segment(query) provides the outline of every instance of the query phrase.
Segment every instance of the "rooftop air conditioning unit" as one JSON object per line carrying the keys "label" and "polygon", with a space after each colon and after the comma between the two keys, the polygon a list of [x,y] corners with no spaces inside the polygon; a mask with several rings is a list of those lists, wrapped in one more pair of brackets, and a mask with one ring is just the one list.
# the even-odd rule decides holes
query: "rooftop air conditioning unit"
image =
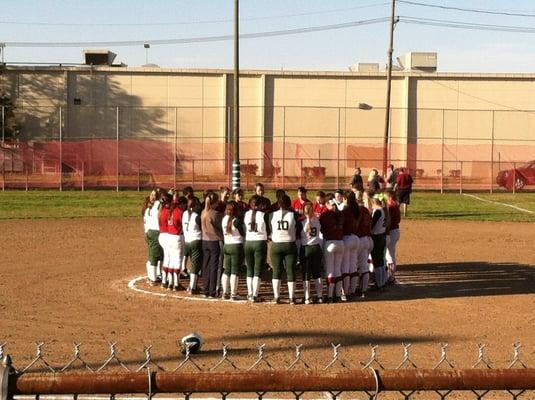
{"label": "rooftop air conditioning unit", "polygon": [[399,58],[399,60],[406,71],[415,71],[432,72],[436,72],[437,68],[437,52],[410,52]]}
{"label": "rooftop air conditioning unit", "polygon": [[90,65],[106,65],[111,66],[116,56],[116,54],[108,50],[104,49],[87,49],[83,51],[84,55],[85,64]]}
{"label": "rooftop air conditioning unit", "polygon": [[352,72],[365,72],[363,73],[372,72],[379,72],[379,64],[377,63],[357,63],[350,66],[349,69]]}

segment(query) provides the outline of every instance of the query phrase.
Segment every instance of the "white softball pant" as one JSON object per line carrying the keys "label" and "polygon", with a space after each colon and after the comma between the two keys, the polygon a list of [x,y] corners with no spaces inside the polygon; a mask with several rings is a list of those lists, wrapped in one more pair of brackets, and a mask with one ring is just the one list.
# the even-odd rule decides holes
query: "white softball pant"
{"label": "white softball pant", "polygon": [[344,252],[344,240],[325,240],[325,263],[326,275],[329,281],[330,280],[341,277],[341,267],[343,262]]}
{"label": "white softball pant", "polygon": [[399,240],[400,236],[400,232],[399,228],[390,231],[390,239],[387,245],[386,256],[385,255],[387,264],[392,264],[396,265],[396,247],[397,243]]}
{"label": "white softball pant", "polygon": [[345,276],[349,274],[353,274],[357,272],[358,254],[360,246],[360,240],[358,236],[354,235],[346,235],[343,240],[344,244],[344,249],[343,260],[341,270],[342,276]]}
{"label": "white softball pant", "polygon": [[370,253],[373,248],[373,242],[370,236],[365,236],[360,238],[360,244],[358,254],[358,273],[361,274],[367,273],[371,270],[369,270],[368,260]]}
{"label": "white softball pant", "polygon": [[170,260],[169,247],[169,238],[168,240],[169,235],[168,233],[162,232],[159,235],[158,239],[159,243],[163,250],[164,255],[163,258],[162,263],[162,267],[166,267],[166,269],[169,265]]}
{"label": "white softball pant", "polygon": [[182,262],[184,251],[184,240],[183,235],[178,235],[168,234],[167,242],[168,244],[169,262],[168,268],[174,272],[181,271],[182,267]]}

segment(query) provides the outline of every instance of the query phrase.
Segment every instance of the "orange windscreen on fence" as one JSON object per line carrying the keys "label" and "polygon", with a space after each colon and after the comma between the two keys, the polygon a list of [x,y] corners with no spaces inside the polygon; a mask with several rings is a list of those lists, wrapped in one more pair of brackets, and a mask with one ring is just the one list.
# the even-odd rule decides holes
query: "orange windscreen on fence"
{"label": "orange windscreen on fence", "polygon": [[[0,156],[1,188],[146,188],[156,186],[172,187],[189,184],[202,189],[230,184],[233,153],[231,107],[95,107],[71,106],[67,107],[25,107],[4,115]],[[408,168],[415,180],[415,189],[456,190],[526,189],[535,183],[535,165],[529,163],[535,159],[535,141],[532,134],[531,114],[516,111],[480,110],[392,109],[391,127],[387,148],[387,163]],[[299,185],[328,189],[347,186],[357,165],[365,178],[373,167],[383,173],[384,109],[374,108],[370,110],[336,107],[243,107],[240,111],[240,153],[242,186],[250,189],[258,180],[270,187],[292,188]]]}
{"label": "orange windscreen on fence", "polygon": [[[232,159],[232,146],[224,143],[176,143],[158,140],[132,140],[94,139],[84,140],[5,142],[2,146],[1,160],[2,172],[2,184],[4,188],[147,188],[156,186],[171,187],[190,185],[200,188],[212,188],[222,185],[229,185]],[[262,182],[271,188],[290,188],[302,185],[312,188],[334,189],[340,187],[347,187],[356,167],[361,167],[364,181],[373,167],[381,172],[383,161],[381,144],[322,144],[289,143],[241,142],[241,150],[248,158],[241,157],[242,186],[250,190],[256,182]],[[447,145],[404,145],[408,155],[432,156],[438,154],[437,158],[422,158],[388,159],[396,167],[407,167],[415,180],[415,189],[443,190],[482,190],[497,189],[501,186],[508,191],[513,189],[513,175],[516,170],[516,180],[525,179],[524,186],[516,184],[516,189],[524,189],[535,183],[534,165],[501,159],[501,152],[496,153],[493,160],[469,160],[468,155],[489,151],[489,145],[455,145],[455,154],[464,154],[467,158],[454,160],[451,156],[451,150]],[[500,171],[509,171],[509,181],[497,182]],[[517,153],[517,149],[501,146],[502,151]],[[525,148],[521,152],[535,154],[535,147]]]}

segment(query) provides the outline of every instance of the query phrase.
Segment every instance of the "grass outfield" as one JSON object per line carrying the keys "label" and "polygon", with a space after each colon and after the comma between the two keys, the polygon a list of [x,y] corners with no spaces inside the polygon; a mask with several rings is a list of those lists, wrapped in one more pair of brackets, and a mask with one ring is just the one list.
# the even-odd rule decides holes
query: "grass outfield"
{"label": "grass outfield", "polygon": [[[63,191],[12,191],[0,192],[0,219],[63,218],[96,217],[140,217],[140,209],[143,198],[148,192],[123,191],[118,193],[111,191]],[[417,192],[412,194],[408,217],[412,219],[495,221],[535,222],[535,215],[520,211],[498,204],[491,204],[463,195],[452,193],[445,194],[425,192]],[[535,194],[521,193],[519,194],[477,194],[477,196],[484,199],[513,205],[535,212]],[[269,191],[267,196],[274,198],[274,192]]]}

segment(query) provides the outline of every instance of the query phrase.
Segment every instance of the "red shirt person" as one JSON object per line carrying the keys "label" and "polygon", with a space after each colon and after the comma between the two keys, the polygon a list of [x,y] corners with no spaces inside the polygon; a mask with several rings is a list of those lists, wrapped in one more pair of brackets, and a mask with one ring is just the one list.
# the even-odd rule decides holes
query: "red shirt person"
{"label": "red shirt person", "polygon": [[299,214],[299,219],[303,219],[304,212],[304,208],[305,204],[310,203],[312,203],[306,198],[307,188],[300,186],[297,191],[297,195],[298,197],[294,200],[293,201],[291,205],[292,209],[298,214]]}
{"label": "red shirt person", "polygon": [[316,217],[319,218],[323,213],[327,211],[326,201],[325,197],[325,193],[322,191],[318,191],[316,194],[316,200],[313,204],[313,210]]}
{"label": "red shirt person", "polygon": [[413,180],[410,174],[406,170],[405,168],[401,168],[396,179],[396,183],[394,189],[397,193],[399,203],[403,205],[403,215],[406,216],[407,207],[410,203],[410,196],[412,189]]}

